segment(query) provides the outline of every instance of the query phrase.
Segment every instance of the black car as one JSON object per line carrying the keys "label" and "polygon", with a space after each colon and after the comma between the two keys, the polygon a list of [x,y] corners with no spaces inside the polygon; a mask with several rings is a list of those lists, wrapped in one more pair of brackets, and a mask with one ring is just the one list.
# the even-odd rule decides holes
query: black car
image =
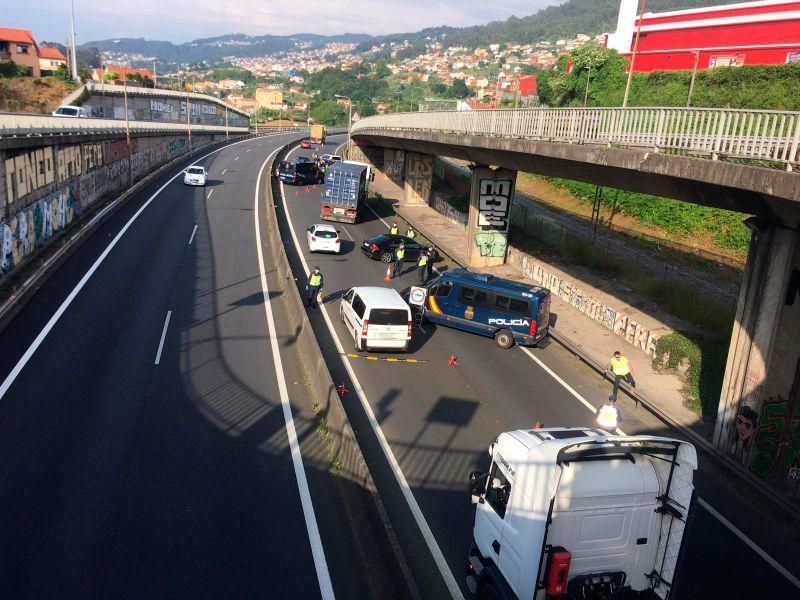
{"label": "black car", "polygon": [[391,263],[394,259],[395,251],[402,242],[405,246],[405,251],[404,262],[415,261],[419,258],[420,252],[423,248],[418,242],[404,236],[385,234],[380,234],[364,241],[361,246],[361,251],[372,259],[379,260],[385,263]]}
{"label": "black car", "polygon": [[277,172],[279,179],[285,183],[297,184],[298,185],[318,183],[322,181],[322,174],[317,166],[310,162],[288,162],[282,161],[278,167]]}

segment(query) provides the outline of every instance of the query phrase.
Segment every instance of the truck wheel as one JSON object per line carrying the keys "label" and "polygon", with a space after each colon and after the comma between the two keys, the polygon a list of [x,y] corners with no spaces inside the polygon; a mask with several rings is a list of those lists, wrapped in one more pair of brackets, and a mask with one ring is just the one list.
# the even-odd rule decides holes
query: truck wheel
{"label": "truck wheel", "polygon": [[384,263],[388,264],[392,262],[393,260],[393,254],[390,252],[385,252],[381,254],[380,260]]}
{"label": "truck wheel", "polygon": [[514,344],[514,339],[513,335],[510,331],[506,330],[499,330],[495,335],[495,340],[498,346],[504,349],[510,349]]}

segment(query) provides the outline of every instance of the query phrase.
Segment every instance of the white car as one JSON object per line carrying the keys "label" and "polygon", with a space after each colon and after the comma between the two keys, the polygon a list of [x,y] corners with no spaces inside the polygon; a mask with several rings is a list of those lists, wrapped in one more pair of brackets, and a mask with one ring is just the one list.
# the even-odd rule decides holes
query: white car
{"label": "white car", "polygon": [[86,108],[82,107],[67,105],[63,105],[58,107],[52,112],[52,116],[75,118],[88,118],[89,114]]}
{"label": "white car", "polygon": [[320,160],[323,161],[329,165],[335,162],[343,161],[340,156],[332,154],[324,154],[320,156]]}
{"label": "white car", "polygon": [[327,224],[317,224],[307,228],[307,237],[309,252],[316,252],[320,251],[338,253],[340,252],[340,243],[339,233],[334,226]]}
{"label": "white car", "polygon": [[191,166],[184,171],[184,184],[186,185],[205,186],[207,182],[207,173],[204,167],[200,166]]}

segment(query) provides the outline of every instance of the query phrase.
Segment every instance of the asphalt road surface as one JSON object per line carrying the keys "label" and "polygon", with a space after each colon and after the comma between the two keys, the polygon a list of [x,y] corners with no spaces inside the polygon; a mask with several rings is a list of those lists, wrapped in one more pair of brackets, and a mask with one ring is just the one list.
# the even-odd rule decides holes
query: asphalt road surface
{"label": "asphalt road surface", "polygon": [[[258,172],[268,155],[292,136],[261,137],[235,144],[198,161],[210,171],[207,187],[187,187],[169,174],[132,199],[84,244],[48,282],[0,336],[0,587],[4,598],[257,598],[374,597],[376,586],[388,596],[404,595],[353,549],[369,547],[369,539],[353,541],[324,461],[293,462],[286,410],[299,440],[299,449],[314,454],[318,440],[306,398],[292,389],[283,403],[272,348],[281,348],[288,387],[300,378],[285,319],[275,301],[276,332],[268,327],[264,297],[279,297],[275,287],[266,295],[261,281],[271,278],[271,260],[260,266],[257,251],[255,195]],[[117,243],[96,266],[112,239]],[[82,282],[82,287],[67,305],[71,292]]]}
{"label": "asphalt road surface", "polygon": [[[469,501],[466,479],[470,470],[488,468],[487,448],[501,431],[533,427],[537,421],[547,426],[595,426],[593,410],[604,402],[610,391],[595,374],[555,343],[544,349],[501,349],[490,339],[427,323],[415,330],[409,356],[427,362],[405,363],[348,359],[379,429],[376,438],[384,437],[422,515],[421,528],[429,527],[435,540],[426,561],[429,569],[450,582],[451,593],[466,593],[463,577],[466,555],[471,539],[474,510]],[[794,583],[777,572],[769,557],[764,559],[742,539],[750,536],[776,560],[799,572],[795,543],[779,523],[743,498],[738,498],[734,484],[701,467],[694,481],[701,497],[748,535],[738,535],[709,513],[703,504],[696,507],[693,529],[686,539],[688,555],[679,578],[680,598],[723,597],[789,597],[800,593]],[[307,252],[306,229],[319,221],[321,187],[281,186],[288,216],[284,226],[293,228],[305,262],[293,257],[298,270],[319,265],[325,277],[326,311],[340,341],[338,349],[322,342],[329,335],[320,311],[309,311],[322,346],[332,355],[338,351],[353,352],[352,335],[339,319],[339,297],[355,285],[390,286],[400,290],[418,282],[415,264],[408,264],[402,277],[385,282],[386,265],[365,257],[358,248],[364,239],[388,231],[392,210],[372,202],[357,224],[338,224],[343,242],[340,255]],[[660,422],[625,399],[622,403],[624,432],[676,436]],[[311,150],[294,149],[290,156],[311,155]],[[457,365],[448,366],[450,354],[457,355]],[[441,551],[442,561],[436,565],[436,551]],[[373,465],[373,477],[382,478]]]}

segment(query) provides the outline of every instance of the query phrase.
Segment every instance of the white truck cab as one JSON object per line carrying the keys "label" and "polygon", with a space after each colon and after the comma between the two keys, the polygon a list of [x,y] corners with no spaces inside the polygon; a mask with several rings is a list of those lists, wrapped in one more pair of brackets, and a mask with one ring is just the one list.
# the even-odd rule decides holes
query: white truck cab
{"label": "white truck cab", "polygon": [[473,472],[470,476],[473,502],[476,508],[472,545],[467,566],[467,587],[480,598],[532,598],[539,600],[554,598],[668,598],[693,497],[693,474],[698,465],[694,446],[679,440],[650,436],[617,436],[598,429],[578,428],[551,428],[503,432],[489,448],[491,463],[488,473]]}

